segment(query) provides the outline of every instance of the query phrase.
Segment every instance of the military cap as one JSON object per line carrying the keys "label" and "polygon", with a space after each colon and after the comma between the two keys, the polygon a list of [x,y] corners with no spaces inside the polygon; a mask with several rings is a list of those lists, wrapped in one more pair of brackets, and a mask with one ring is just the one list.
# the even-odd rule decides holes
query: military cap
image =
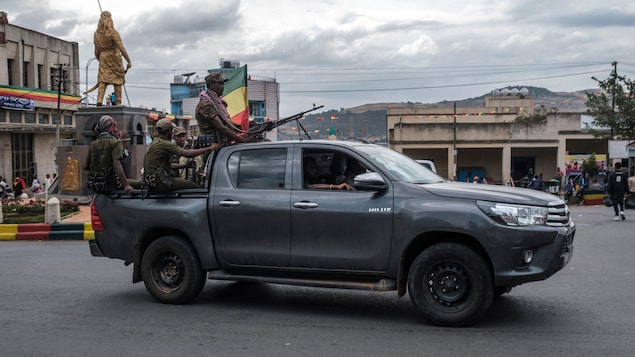
{"label": "military cap", "polygon": [[170,120],[164,118],[157,121],[156,126],[159,131],[164,132],[165,132],[170,129],[176,127]]}
{"label": "military cap", "polygon": [[218,72],[215,72],[210,74],[205,77],[205,81],[208,88],[209,87],[215,83],[222,83],[227,81],[227,79],[223,77],[222,73]]}
{"label": "military cap", "polygon": [[185,128],[181,127],[177,127],[173,130],[172,134],[173,136],[177,136],[181,134],[185,134],[186,132]]}

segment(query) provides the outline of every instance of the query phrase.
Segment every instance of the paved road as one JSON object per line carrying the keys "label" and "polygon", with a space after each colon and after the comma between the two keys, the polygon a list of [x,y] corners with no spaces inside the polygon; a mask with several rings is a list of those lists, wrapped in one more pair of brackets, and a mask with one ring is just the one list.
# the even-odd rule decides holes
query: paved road
{"label": "paved road", "polygon": [[117,260],[90,257],[87,242],[67,241],[30,242],[26,241],[0,242],[0,354],[4,356],[249,356],[423,356],[631,356],[635,347],[635,282],[633,253],[635,249],[635,211],[627,211],[628,221],[613,223],[611,210],[603,207],[573,206],[572,210],[578,226],[573,260],[564,270],[547,280],[520,286],[498,300],[485,319],[477,326],[462,329],[442,328],[421,323],[407,298],[398,299],[394,292],[380,293],[209,281],[199,299],[190,305],[172,306],[155,303],[146,292],[143,284],[131,284],[131,269]]}

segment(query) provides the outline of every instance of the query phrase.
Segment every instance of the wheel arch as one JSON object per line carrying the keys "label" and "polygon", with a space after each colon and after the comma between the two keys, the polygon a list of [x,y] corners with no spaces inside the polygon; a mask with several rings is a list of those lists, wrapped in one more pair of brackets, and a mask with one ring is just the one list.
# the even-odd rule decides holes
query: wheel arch
{"label": "wheel arch", "polygon": [[460,243],[470,247],[476,251],[485,259],[488,264],[490,272],[493,279],[493,266],[489,255],[479,241],[474,237],[470,235],[458,232],[436,231],[432,231],[421,234],[412,240],[401,255],[398,274],[398,296],[401,297],[405,295],[406,291],[409,272],[412,265],[417,256],[427,248],[436,244],[448,242]]}
{"label": "wheel arch", "polygon": [[135,247],[133,267],[133,283],[137,283],[143,281],[141,270],[141,267],[143,256],[149,245],[158,239],[165,236],[177,236],[186,241],[193,246],[193,242],[189,239],[185,233],[181,230],[169,227],[155,227],[145,232]]}

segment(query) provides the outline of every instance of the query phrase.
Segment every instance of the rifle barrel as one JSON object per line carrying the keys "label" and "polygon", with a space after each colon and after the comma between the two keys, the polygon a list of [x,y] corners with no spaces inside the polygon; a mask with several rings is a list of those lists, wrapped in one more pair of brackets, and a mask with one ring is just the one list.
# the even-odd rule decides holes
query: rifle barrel
{"label": "rifle barrel", "polygon": [[319,106],[315,106],[309,110],[298,113],[291,116],[279,119],[275,121],[270,122],[266,122],[257,127],[257,129],[253,132],[254,134],[261,133],[266,131],[270,131],[277,127],[285,124],[294,120],[297,120],[304,116],[305,114],[316,110],[324,107],[324,104]]}

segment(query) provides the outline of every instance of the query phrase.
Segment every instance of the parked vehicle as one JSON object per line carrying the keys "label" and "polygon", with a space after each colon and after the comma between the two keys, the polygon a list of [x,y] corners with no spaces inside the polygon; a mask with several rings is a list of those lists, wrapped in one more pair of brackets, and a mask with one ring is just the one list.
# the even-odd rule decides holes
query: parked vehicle
{"label": "parked vehicle", "polygon": [[414,160],[431,171],[437,173],[436,167],[434,163],[435,162],[431,160],[421,159]]}
{"label": "parked vehicle", "polygon": [[[507,292],[519,284],[546,279],[568,263],[572,255],[575,227],[566,204],[558,198],[544,192],[493,185],[475,185],[445,180],[406,156],[385,147],[351,141],[314,141],[307,140],[243,144],[222,148],[207,164],[207,187],[160,194],[136,193],[132,196],[119,192],[96,195],[91,204],[95,240],[89,241],[92,255],[120,259],[133,266],[133,283],[143,281],[150,294],[161,303],[184,304],[199,295],[207,279],[211,279],[397,292],[400,297],[407,293],[423,318],[434,325],[463,326],[475,323],[485,314],[496,296]],[[305,189],[302,161],[308,156],[317,162],[317,175],[324,189]],[[340,183],[350,179],[355,191],[334,190],[347,185]],[[352,166],[362,170],[350,173]]]}

